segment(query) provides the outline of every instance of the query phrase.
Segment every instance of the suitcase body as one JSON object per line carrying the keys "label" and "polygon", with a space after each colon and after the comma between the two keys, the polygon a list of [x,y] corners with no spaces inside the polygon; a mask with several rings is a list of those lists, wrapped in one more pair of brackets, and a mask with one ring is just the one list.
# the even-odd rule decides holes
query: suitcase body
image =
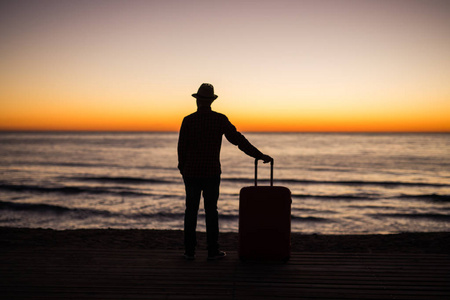
{"label": "suitcase body", "polygon": [[273,161],[271,164],[271,186],[257,186],[257,163],[255,160],[255,186],[245,187],[241,189],[239,203],[239,257],[243,260],[288,260],[290,256],[291,240],[291,193],[288,188],[280,186],[273,186]]}

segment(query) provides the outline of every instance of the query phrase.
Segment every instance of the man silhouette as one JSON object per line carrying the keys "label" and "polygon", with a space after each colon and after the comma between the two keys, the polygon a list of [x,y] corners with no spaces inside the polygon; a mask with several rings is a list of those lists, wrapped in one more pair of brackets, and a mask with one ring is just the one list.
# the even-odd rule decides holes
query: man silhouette
{"label": "man silhouette", "polygon": [[206,222],[208,253],[208,259],[213,260],[225,257],[226,253],[219,250],[218,238],[219,230],[217,204],[219,196],[219,190],[221,169],[220,160],[220,152],[223,134],[233,144],[249,156],[262,160],[266,163],[270,162],[273,158],[262,153],[249,142],[230,122],[226,116],[211,110],[211,104],[218,96],[214,94],[214,89],[211,84],[205,83],[200,86],[197,93],[192,95],[197,101],[197,111],[184,118],[180,130],[178,144],[178,168],[183,177],[186,193],[186,206],[184,224],[184,232],[185,258],[191,260],[195,258],[197,217],[201,195],[203,193]]}

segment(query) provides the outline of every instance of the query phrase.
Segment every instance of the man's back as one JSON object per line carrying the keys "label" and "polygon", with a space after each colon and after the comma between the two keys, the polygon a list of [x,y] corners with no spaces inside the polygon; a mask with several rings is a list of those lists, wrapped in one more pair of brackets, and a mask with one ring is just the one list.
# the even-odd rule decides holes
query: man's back
{"label": "man's back", "polygon": [[213,111],[209,108],[201,108],[196,112],[184,118],[180,132],[180,136],[178,145],[179,163],[180,170],[184,176],[191,177],[210,177],[220,175],[221,171],[220,164],[220,154],[222,139],[222,135],[226,132],[229,122],[225,115]]}

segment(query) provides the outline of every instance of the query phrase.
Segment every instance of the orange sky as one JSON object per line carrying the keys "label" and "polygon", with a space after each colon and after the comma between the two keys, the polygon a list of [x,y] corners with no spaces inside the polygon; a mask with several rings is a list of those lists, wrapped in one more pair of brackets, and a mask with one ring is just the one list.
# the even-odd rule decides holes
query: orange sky
{"label": "orange sky", "polygon": [[195,111],[195,100],[191,96],[203,82],[212,82],[219,96],[212,109],[226,114],[240,131],[433,131],[450,132],[450,15],[450,4],[446,1],[429,0],[357,1],[242,1],[1,1],[0,9],[0,130],[73,130],[178,131],[183,116]]}

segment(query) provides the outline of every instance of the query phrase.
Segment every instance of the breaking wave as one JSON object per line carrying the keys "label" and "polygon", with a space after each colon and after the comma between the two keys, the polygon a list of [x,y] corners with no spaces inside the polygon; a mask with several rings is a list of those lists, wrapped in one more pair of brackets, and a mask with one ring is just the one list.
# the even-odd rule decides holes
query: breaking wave
{"label": "breaking wave", "polygon": [[[161,219],[165,218],[168,219],[175,219],[182,220],[184,217],[184,212],[167,212],[162,211],[155,213],[120,213],[104,210],[84,208],[72,208],[56,205],[33,203],[20,203],[16,202],[0,201],[0,211],[9,211],[24,212],[40,214],[45,214],[66,215],[71,218],[80,219],[86,219],[90,217],[120,218],[133,219],[152,219],[156,218]],[[332,220],[325,218],[309,216],[298,216],[292,215],[292,221],[323,222],[332,222]],[[238,212],[234,213],[219,214],[219,218],[223,220],[238,221],[239,217]],[[199,218],[204,218],[205,215],[203,211],[199,211]]]}

